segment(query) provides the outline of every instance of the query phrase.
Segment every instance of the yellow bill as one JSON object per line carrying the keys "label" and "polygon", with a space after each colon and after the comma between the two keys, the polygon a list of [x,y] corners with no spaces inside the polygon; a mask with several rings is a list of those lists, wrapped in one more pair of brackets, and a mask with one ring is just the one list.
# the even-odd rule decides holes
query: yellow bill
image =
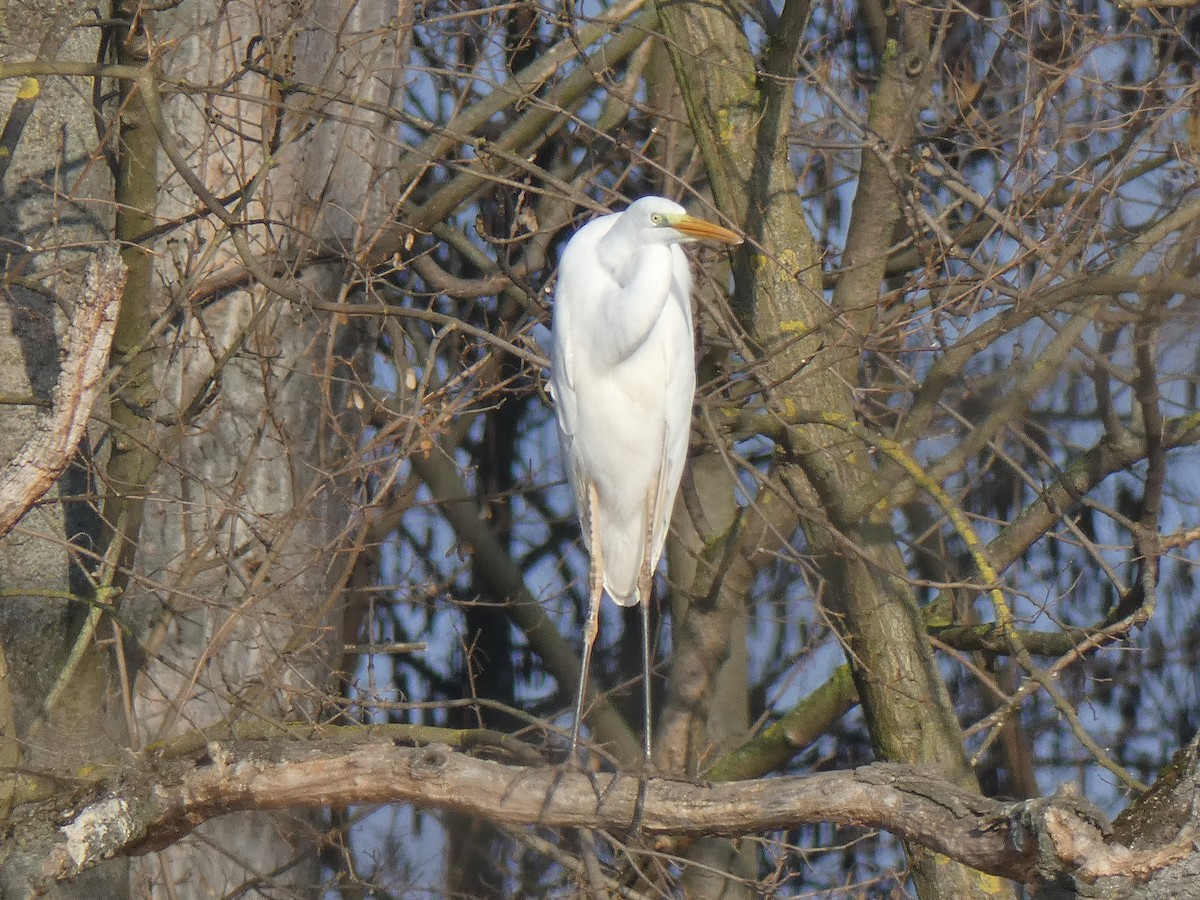
{"label": "yellow bill", "polygon": [[672,216],[668,221],[672,228],[695,239],[715,241],[732,245],[742,244],[743,240],[737,233],[704,219],[685,214],[676,216]]}

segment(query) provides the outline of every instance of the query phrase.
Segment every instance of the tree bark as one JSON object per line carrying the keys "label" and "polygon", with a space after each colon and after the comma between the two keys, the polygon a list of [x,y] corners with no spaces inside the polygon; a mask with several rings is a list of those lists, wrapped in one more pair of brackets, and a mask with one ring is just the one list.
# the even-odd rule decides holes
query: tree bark
{"label": "tree bark", "polygon": [[[257,717],[318,717],[332,665],[340,655],[340,585],[346,563],[337,556],[354,529],[344,458],[354,454],[359,426],[345,395],[369,333],[307,310],[309,302],[336,303],[353,273],[341,262],[310,265],[296,275],[255,272],[262,285],[229,293],[204,308],[194,308],[183,329],[169,336],[152,376],[159,387],[156,418],[179,424],[160,437],[173,454],[150,483],[128,609],[145,627],[146,665],[134,689],[140,744],[168,739],[186,730]],[[396,6],[379,0],[347,0],[328,4],[191,3],[163,12],[152,22],[157,47],[176,42],[165,62],[169,78],[216,84],[239,73],[243,59],[252,58],[277,76],[319,85],[339,100],[283,95],[274,80],[241,71],[238,89],[250,98],[185,95],[147,100],[147,118],[173,164],[157,195],[156,218],[185,217],[199,206],[208,215],[156,245],[160,259],[190,248],[172,292],[183,302],[193,278],[262,258],[302,258],[310,245],[366,246],[389,221],[396,190],[389,121],[356,105],[360,101],[385,107],[401,81],[405,30],[396,27]],[[316,891],[320,875],[312,823],[302,817],[253,811],[222,822],[138,862],[135,889],[147,896],[210,896],[263,880],[306,894]],[[228,208],[214,198],[238,197]]]}
{"label": "tree bark", "polygon": [[81,295],[76,305],[62,353],[62,367],[58,375],[48,413],[42,416],[23,446],[0,473],[0,537],[6,535],[12,527],[53,485],[65,471],[85,434],[88,421],[102,386],[125,280],[126,271],[113,246],[103,247],[89,263]]}
{"label": "tree bark", "polygon": [[[660,17],[719,207],[745,226],[748,242],[736,270],[739,318],[751,338],[765,351],[758,363],[772,406],[785,414],[789,404],[851,416],[860,337],[848,324],[867,324],[875,305],[898,210],[894,186],[882,184],[883,161],[864,162],[849,239],[857,281],[843,319],[823,301],[820,258],[806,225],[789,163],[787,138],[795,57],[809,6],[789,1],[766,49],[764,71],[759,74],[733,8],[660,1]],[[827,584],[826,602],[841,632],[875,747],[886,760],[941,764],[958,784],[977,789],[950,702],[926,639],[916,598],[902,577],[904,566],[884,512],[865,522],[846,516],[850,502],[875,486],[867,450],[825,427],[788,428],[786,442],[793,461],[774,469],[802,514],[802,528]],[[904,150],[927,86],[929,14],[899,6],[899,42],[888,45],[870,113],[892,142],[873,150],[885,155]],[[1001,885],[917,847],[912,855],[914,880],[922,897],[995,897]]]}
{"label": "tree bark", "polygon": [[[26,808],[14,825],[15,838],[0,855],[0,869],[9,884],[21,884],[23,891],[44,890],[81,875],[106,859],[148,852],[178,840],[202,823],[236,812],[390,803],[432,806],[502,823],[556,828],[627,829],[638,814],[638,777],[563,771],[557,767],[528,768],[472,758],[440,744],[399,746],[419,732],[401,725],[374,729],[338,729],[335,737],[315,737],[312,728],[295,729],[294,738],[254,740],[235,737],[182,742],[175,754],[139,759],[106,779],[86,785],[66,813],[58,800]],[[652,778],[645,785],[640,826],[662,852],[678,852],[682,842],[711,835],[753,834],[818,822],[881,828],[974,869],[1028,884],[1040,897],[1167,897],[1167,885],[1187,893],[1187,876],[1196,869],[1195,837],[1200,830],[1193,805],[1199,770],[1194,739],[1154,803],[1137,804],[1114,832],[1094,808],[1070,794],[1013,803],[996,801],[955,785],[934,768],[882,762],[853,770],[720,784]],[[1148,816],[1146,828],[1133,824],[1139,816]]]}
{"label": "tree bark", "polygon": [[[110,408],[85,442],[84,467],[70,469],[6,539],[0,558],[8,596],[0,609],[2,762],[29,771],[77,773],[156,739],[246,716],[319,715],[338,634],[339,545],[352,526],[345,459],[356,451],[358,415],[347,407],[344,388],[369,335],[312,312],[305,303],[340,300],[353,271],[331,262],[289,275],[270,260],[303,257],[307,245],[366,247],[390,222],[397,191],[389,118],[358,106],[386,109],[403,78],[406,9],[380,0],[347,0],[334,4],[184,3],[155,12],[138,3],[117,3],[102,30],[125,78],[97,86],[94,108],[86,79],[54,76],[5,80],[3,238],[27,255],[8,261],[0,369],[6,394],[27,405],[4,405],[0,453],[14,458],[60,372],[57,335],[66,329],[54,301],[69,310],[90,251],[117,235],[129,273],[113,343]],[[131,888],[126,864],[91,869],[78,884],[53,887],[60,896],[210,896],[271,876],[299,892],[316,892],[320,873],[309,826],[256,810],[138,864]],[[89,6],[58,2],[5,7],[4,58],[56,64],[104,60]],[[192,304],[192,288],[224,267],[248,269],[259,284]],[[283,93],[275,80],[243,70],[247,58],[326,89],[337,101]],[[106,451],[96,463],[97,486],[83,478],[91,443]],[[72,493],[100,493],[102,517]],[[117,122],[117,139],[101,145],[96,133]],[[15,779],[0,794],[6,805],[18,793]],[[171,93],[161,85],[181,81],[195,89]],[[22,896],[19,875],[4,895]],[[113,330],[96,328],[97,345]]]}
{"label": "tree bark", "polygon": [[[0,212],[0,244],[3,248],[4,302],[0,302],[0,392],[8,399],[0,408],[0,459],[11,461],[38,431],[42,410],[52,405],[54,386],[63,374],[60,350],[65,350],[76,299],[84,293],[85,267],[97,248],[113,239],[113,175],[93,158],[96,132],[90,98],[73,80],[50,76],[6,79],[0,83],[0,115],[5,115]],[[0,804],[6,812],[23,771],[71,772],[118,754],[123,740],[113,715],[115,686],[105,660],[91,649],[85,600],[93,594],[88,578],[100,538],[99,518],[88,500],[93,434],[80,436],[80,450],[57,481],[0,541],[0,646],[0,755]],[[9,61],[43,58],[97,59],[99,30],[77,28],[92,8],[86,2],[61,1],[5,6],[0,34],[0,58]],[[94,869],[74,883],[56,885],[48,895],[55,898],[119,897],[126,887],[126,866],[123,862]],[[8,869],[0,879],[0,895],[21,897],[21,878]]]}

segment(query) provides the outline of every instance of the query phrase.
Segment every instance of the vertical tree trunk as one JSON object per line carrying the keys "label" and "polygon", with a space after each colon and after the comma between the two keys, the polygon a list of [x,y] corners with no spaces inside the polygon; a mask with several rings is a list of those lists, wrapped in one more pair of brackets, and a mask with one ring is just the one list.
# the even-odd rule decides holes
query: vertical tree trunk
{"label": "vertical tree trunk", "polygon": [[[189,2],[155,13],[134,2],[113,5],[106,58],[143,74],[99,86],[117,100],[94,108],[87,79],[5,80],[3,110],[33,113],[7,130],[2,225],[9,272],[37,291],[6,281],[9,302],[0,306],[0,376],[5,394],[30,403],[1,406],[0,452],[19,446],[58,371],[59,304],[68,310],[90,249],[119,236],[130,274],[113,349],[112,405],[92,441],[102,450],[91,486],[84,466],[69,474],[4,542],[0,562],[6,597],[0,613],[3,640],[0,745],[5,765],[70,772],[186,730],[266,717],[319,717],[338,632],[340,545],[353,525],[347,500],[358,429],[344,391],[367,336],[309,308],[314,301],[337,302],[354,272],[338,262],[288,268],[319,247],[364,248],[389,221],[395,196],[392,123],[356,104],[388,105],[402,80],[405,7],[377,0],[294,4]],[[64,896],[210,896],[282,885],[308,895],[318,892],[319,871],[306,819],[262,815],[224,820],[134,867],[116,862],[59,891]],[[91,14],[86,4],[62,2],[5,6],[4,59],[92,61],[100,57],[100,29],[80,26]],[[243,63],[320,87],[324,94],[284,93],[278,80],[248,71]],[[120,103],[121,121],[106,156],[96,138]],[[211,293],[197,287],[220,273],[249,288]],[[71,494],[100,493],[103,518]],[[110,588],[124,595],[109,617]],[[1,892],[21,897],[26,886],[11,883]]]}
{"label": "vertical tree trunk", "polygon": [[[464,611],[466,632],[463,644],[465,652],[460,673],[461,696],[491,700],[509,707],[515,706],[515,674],[512,656],[512,630],[502,597],[493,590],[481,560],[472,558],[472,603]],[[449,894],[481,898],[505,896],[506,863],[513,855],[512,841],[488,822],[460,814],[447,814],[445,821],[447,836],[446,890]],[[516,483],[515,450],[523,404],[517,397],[503,397],[495,408],[484,414],[483,432],[476,473],[476,487],[481,508],[486,508],[491,528],[507,550],[511,545],[513,516],[512,497]],[[477,709],[463,708],[461,728],[483,726],[511,733],[521,727],[518,719],[486,705]],[[513,377],[516,369],[509,362],[503,377]]]}
{"label": "vertical tree trunk", "polygon": [[[662,1],[659,15],[720,207],[745,222],[750,241],[738,273],[739,313],[749,335],[764,346],[791,332],[802,338],[761,361],[775,401],[852,416],[852,388],[858,353],[822,300],[819,257],[805,223],[788,161],[787,122],[792,107],[787,78],[794,68],[797,39],[809,11],[806,3],[788,2],[765,56],[770,78],[760,80],[749,48],[731,9]],[[846,509],[874,483],[867,454],[833,429],[815,426],[789,432],[797,462],[777,469],[798,506],[817,512],[804,534],[826,579],[829,606],[837,614],[875,746],[886,759],[938,764],[963,785],[975,785],[945,687],[937,672],[912,590],[892,573],[905,571],[886,517],[864,523],[847,516]],[[910,53],[927,53],[928,19],[911,13],[902,28],[906,40],[886,58],[873,112],[900,118],[914,114],[916,86],[901,67]],[[999,883],[919,848],[912,853],[914,881],[923,897],[995,896]],[[873,253],[881,268],[892,231],[886,219],[858,223],[869,235],[847,240],[861,256]],[[857,300],[860,307],[871,311],[883,268]],[[869,198],[894,210],[898,202],[879,199],[876,187]],[[818,348],[823,352],[819,366],[807,364]],[[922,21],[926,46],[919,46]]]}
{"label": "vertical tree trunk", "polygon": [[[66,316],[80,291],[85,262],[99,244],[111,240],[113,178],[107,166],[92,156],[97,135],[89,96],[71,79],[44,77],[0,81],[0,123],[5,125],[0,190],[0,256],[4,261],[4,298],[0,305],[0,392],[8,399],[0,408],[0,460],[11,461],[41,414],[59,371],[60,338],[68,324]],[[5,813],[18,785],[17,773],[49,772],[67,774],[117,756],[124,741],[114,697],[118,695],[104,654],[96,652],[87,634],[90,556],[100,539],[98,520],[89,499],[89,443],[85,438],[80,459],[0,543],[0,669],[0,751],[3,755],[0,791]],[[99,32],[75,26],[88,16],[89,3],[62,1],[36,4],[7,4],[0,34],[0,57],[6,61],[34,58],[96,59]],[[126,889],[126,864],[115,861],[51,892],[56,899],[121,895]],[[0,896],[23,897],[27,883],[20,878],[0,884]]]}
{"label": "vertical tree trunk", "polygon": [[[738,552],[738,522],[734,479],[725,459],[718,453],[707,453],[693,459],[684,479],[672,521],[674,534],[669,547],[673,648],[667,692],[655,751],[661,768],[696,775],[706,764],[744,737],[749,727],[748,666],[746,640],[747,596],[752,573],[749,560]],[[688,896],[752,897],[756,861],[750,844],[721,838],[707,838],[689,848],[688,857],[696,864],[685,870],[683,880]]]}
{"label": "vertical tree trunk", "polygon": [[[338,582],[344,571],[336,552],[352,529],[345,461],[355,453],[357,430],[344,391],[366,336],[306,307],[313,302],[336,303],[354,272],[340,263],[309,264],[295,277],[273,275],[279,260],[294,259],[323,245],[362,247],[387,223],[393,200],[391,122],[354,104],[358,100],[386,106],[402,79],[400,49],[407,36],[395,28],[395,5],[376,0],[345,0],[326,4],[188,3],[158,17],[158,38],[179,41],[169,59],[169,76],[217,85],[235,76],[241,97],[179,95],[163,107],[165,122],[189,165],[213,196],[242,196],[228,207],[241,219],[273,223],[228,229],[210,217],[176,240],[190,253],[175,295],[184,298],[192,280],[257,257],[267,286],[235,291],[200,309],[170,339],[153,377],[167,387],[156,413],[162,421],[186,420],[162,438],[162,452],[172,454],[152,482],[140,541],[134,606],[147,627],[148,664],[137,684],[136,710],[142,743],[257,717],[317,718],[340,637]],[[272,883],[308,894],[316,893],[320,875],[308,817],[256,814],[220,820],[137,865],[137,883],[148,896],[220,896],[240,886]],[[184,216],[203,202],[176,172],[159,194],[158,217]],[[244,58],[281,77],[319,86],[339,101],[282,92],[278,81],[239,71]],[[210,405],[199,401],[212,389],[219,389]]]}

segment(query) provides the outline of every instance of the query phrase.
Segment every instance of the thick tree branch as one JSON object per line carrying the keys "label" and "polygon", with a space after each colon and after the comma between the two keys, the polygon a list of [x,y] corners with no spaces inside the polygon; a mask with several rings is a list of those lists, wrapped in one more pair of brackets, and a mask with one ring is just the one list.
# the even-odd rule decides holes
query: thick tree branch
{"label": "thick tree branch", "polygon": [[[6,846],[0,867],[39,873],[43,884],[73,877],[111,857],[144,853],[171,844],[206,820],[236,811],[404,802],[453,810],[512,825],[626,830],[634,818],[639,786],[637,777],[511,766],[465,756],[439,744],[415,748],[377,739],[351,746],[337,740],[212,742],[190,758],[139,763],[102,784],[64,813],[60,800],[25,811],[11,832],[22,837]],[[661,836],[738,835],[822,822],[881,828],[981,870],[1028,883],[1050,878],[1144,875],[1175,860],[1190,834],[1177,834],[1161,846],[1135,850],[1106,842],[1103,826],[1087,805],[1067,795],[1007,805],[953,785],[931,769],[899,764],[875,764],[848,771],[724,784],[650,779],[646,786],[641,832]]]}

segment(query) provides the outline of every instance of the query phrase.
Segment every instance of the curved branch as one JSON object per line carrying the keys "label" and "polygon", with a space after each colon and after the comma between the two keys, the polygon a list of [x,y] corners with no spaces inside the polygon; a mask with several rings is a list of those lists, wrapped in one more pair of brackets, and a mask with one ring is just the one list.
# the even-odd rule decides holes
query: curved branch
{"label": "curved branch", "polygon": [[6,465],[0,477],[0,536],[4,535],[52,485],[67,467],[83,435],[87,422],[103,381],[126,277],[126,268],[114,247],[106,247],[93,257],[88,267],[82,296],[77,304],[64,349],[62,370],[56,383],[50,412],[39,421],[15,458]]}
{"label": "curved branch", "polygon": [[[347,746],[343,741],[214,741],[190,758],[137,766],[98,786],[64,815],[61,803],[50,802],[25,812],[12,833],[24,836],[4,851],[0,869],[37,872],[38,886],[73,877],[109,858],[144,853],[171,844],[208,819],[236,811],[363,804],[406,803],[452,810],[512,825],[627,831],[635,818],[640,785],[636,777],[504,765],[456,753],[442,744],[413,748],[379,740]],[[958,787],[927,767],[878,763],[853,770],[725,784],[708,784],[653,778],[645,782],[641,834],[665,836],[734,835],[784,829],[820,822],[881,828],[983,871],[1028,883],[1061,877],[1091,879],[1123,874],[1145,875],[1190,853],[1194,827],[1189,825],[1159,846],[1136,851],[1105,841],[1105,827],[1087,803],[1066,795],[1009,805]],[[664,837],[656,845],[670,849],[671,839]]]}

